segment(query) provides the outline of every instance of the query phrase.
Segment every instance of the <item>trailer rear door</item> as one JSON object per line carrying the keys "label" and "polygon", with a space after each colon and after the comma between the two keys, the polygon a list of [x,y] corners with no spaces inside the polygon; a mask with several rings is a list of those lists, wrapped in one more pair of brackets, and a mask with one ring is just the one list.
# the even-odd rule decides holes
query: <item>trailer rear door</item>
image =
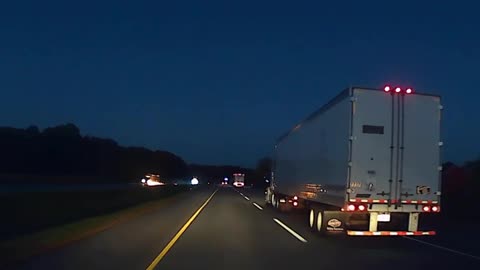
{"label": "trailer rear door", "polygon": [[440,190],[439,184],[440,146],[440,98],[435,96],[412,94],[387,93],[383,91],[364,89],[354,89],[352,104],[352,126],[350,176],[349,174],[350,199],[359,199],[389,201],[393,203],[412,203],[424,201],[438,200],[436,192]]}
{"label": "trailer rear door", "polygon": [[395,161],[391,146],[394,139],[392,131],[392,98],[390,94],[380,91],[376,91],[364,89],[354,89],[352,103],[352,126],[350,168],[349,180],[350,192],[350,199],[388,199],[393,198],[393,165]]}
{"label": "trailer rear door", "polygon": [[399,181],[397,189],[397,198],[403,202],[412,201],[423,201],[438,200],[437,191],[440,191],[440,131],[441,109],[440,98],[436,96],[418,95],[413,94],[400,97],[400,118],[401,132],[400,142],[403,147],[403,157],[400,148],[400,164]]}

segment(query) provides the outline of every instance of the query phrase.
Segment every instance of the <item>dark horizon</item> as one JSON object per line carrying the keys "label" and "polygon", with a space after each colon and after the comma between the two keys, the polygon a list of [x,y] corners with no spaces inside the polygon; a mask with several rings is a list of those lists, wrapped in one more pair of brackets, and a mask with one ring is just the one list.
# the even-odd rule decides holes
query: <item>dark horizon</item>
{"label": "dark horizon", "polygon": [[114,1],[72,3],[62,2],[14,1],[5,4],[0,13],[2,44],[0,70],[0,85],[4,94],[0,102],[0,126],[25,128],[33,124],[43,128],[71,122],[78,126],[84,135],[113,139],[122,145],[170,151],[182,157],[189,163],[212,164],[229,164],[252,168],[260,158],[269,154],[277,138],[348,86],[355,85],[379,88],[386,84],[412,87],[418,91],[442,95],[444,108],[443,121],[444,160],[460,164],[480,157],[480,150],[477,102],[480,95],[476,89],[476,64],[480,59],[480,37],[475,34],[479,24],[475,21],[478,4],[446,6],[409,2],[399,4],[379,2],[328,3],[254,2],[202,4],[188,1],[180,3],[121,3]]}

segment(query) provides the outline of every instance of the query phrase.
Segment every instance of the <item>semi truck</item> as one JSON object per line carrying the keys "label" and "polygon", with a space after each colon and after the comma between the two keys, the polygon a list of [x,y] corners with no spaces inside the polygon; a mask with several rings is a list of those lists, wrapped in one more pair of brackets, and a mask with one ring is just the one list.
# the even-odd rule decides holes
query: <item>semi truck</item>
{"label": "semi truck", "polygon": [[236,173],[234,174],[233,175],[234,179],[233,180],[233,185],[238,188],[240,187],[244,187],[244,178],[246,176],[242,173]]}
{"label": "semi truck", "polygon": [[427,228],[428,224],[422,224],[422,218],[426,215],[434,215],[440,212],[441,148],[443,144],[440,136],[442,104],[440,96],[418,93],[410,88],[393,87],[387,86],[383,89],[374,89],[359,87],[351,87],[344,90],[322,107],[306,118],[277,140],[273,150],[272,181],[266,191],[266,202],[281,211],[291,211],[297,209],[305,209],[305,222],[312,230],[321,235],[336,234],[345,234],[351,236],[414,236],[435,235],[435,228]]}

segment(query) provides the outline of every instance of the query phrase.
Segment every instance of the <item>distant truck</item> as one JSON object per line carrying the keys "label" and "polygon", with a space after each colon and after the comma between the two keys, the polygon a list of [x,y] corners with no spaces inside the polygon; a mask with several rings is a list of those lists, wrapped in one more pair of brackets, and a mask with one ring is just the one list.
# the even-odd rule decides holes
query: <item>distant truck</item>
{"label": "distant truck", "polygon": [[419,226],[419,215],[440,213],[440,180],[441,170],[440,149],[443,144],[440,137],[440,127],[442,106],[440,97],[434,95],[414,93],[412,89],[392,88],[388,86],[383,90],[354,87],[345,90],[277,140],[274,150],[272,176],[272,181],[266,192],[266,202],[283,211],[302,208],[307,210],[306,224],[314,231],[321,234],[342,233],[352,236],[405,236],[434,235],[435,231],[429,228],[422,230]]}
{"label": "distant truck", "polygon": [[235,173],[233,176],[234,180],[233,178],[233,185],[236,187],[244,187],[245,183],[244,184],[244,179],[245,175],[241,173]]}

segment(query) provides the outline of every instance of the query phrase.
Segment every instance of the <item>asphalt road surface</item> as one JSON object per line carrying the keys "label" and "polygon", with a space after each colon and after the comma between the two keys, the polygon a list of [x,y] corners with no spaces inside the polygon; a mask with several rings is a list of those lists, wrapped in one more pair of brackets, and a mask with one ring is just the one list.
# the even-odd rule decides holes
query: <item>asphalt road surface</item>
{"label": "asphalt road surface", "polygon": [[33,258],[22,265],[18,265],[18,269],[219,269],[339,269],[344,267],[352,269],[448,269],[448,267],[463,267],[467,269],[480,269],[480,252],[475,239],[476,235],[463,234],[470,238],[460,239],[451,231],[451,235],[419,238],[392,237],[322,237],[310,232],[306,224],[306,215],[302,213],[286,214],[280,213],[265,205],[262,192],[248,189],[220,188],[213,187],[179,195],[168,204],[155,211],[124,223],[119,224],[108,230],[86,239],[71,244],[63,248]]}

